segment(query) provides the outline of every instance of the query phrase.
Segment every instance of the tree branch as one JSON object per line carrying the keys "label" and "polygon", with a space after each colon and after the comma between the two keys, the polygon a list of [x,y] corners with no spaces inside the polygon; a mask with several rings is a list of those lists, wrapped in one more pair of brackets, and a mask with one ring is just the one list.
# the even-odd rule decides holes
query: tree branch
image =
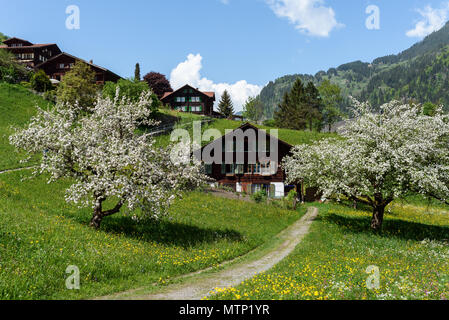
{"label": "tree branch", "polygon": [[105,211],[102,212],[102,216],[105,217],[118,213],[124,204],[125,200],[120,200],[119,202],[113,209]]}

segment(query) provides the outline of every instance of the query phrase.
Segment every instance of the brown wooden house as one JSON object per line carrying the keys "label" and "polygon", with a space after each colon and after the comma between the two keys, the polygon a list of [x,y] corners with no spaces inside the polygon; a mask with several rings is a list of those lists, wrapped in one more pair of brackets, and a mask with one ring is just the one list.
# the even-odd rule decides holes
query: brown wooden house
{"label": "brown wooden house", "polygon": [[171,107],[171,109],[181,112],[188,112],[208,116],[214,116],[215,114],[213,109],[215,100],[215,92],[203,92],[189,85],[186,85],[173,92],[166,92],[161,99],[161,102]]}
{"label": "brown wooden house", "polygon": [[10,38],[10,39],[3,41],[4,45],[0,45],[0,49],[4,49],[14,54],[17,60],[32,70],[37,65],[47,61],[53,57],[61,53],[61,51],[56,44],[34,44],[26,40],[21,39],[17,38]]}
{"label": "brown wooden house", "polygon": [[97,84],[103,84],[108,81],[117,82],[121,77],[109,70],[94,64],[81,59],[67,53],[62,52],[58,55],[53,57],[45,62],[39,64],[34,68],[38,70],[41,69],[52,79],[57,81],[61,81],[65,74],[71,70],[71,69],[77,61],[81,61],[89,65],[96,74],[95,80]]}
{"label": "brown wooden house", "polygon": [[[259,145],[259,136],[262,131],[248,122],[237,129],[203,147],[201,150],[202,155],[208,155],[215,156],[215,151],[218,146],[221,146],[222,155],[220,163],[215,162],[207,163],[202,156],[201,158],[204,162],[207,175],[214,179],[219,185],[226,186],[237,192],[243,192],[251,194],[264,189],[271,198],[282,198],[290,191],[294,189],[298,192],[300,199],[303,199],[302,185],[286,185],[286,175],[281,165],[283,158],[291,153],[292,146],[291,145],[264,132],[266,139],[265,147],[267,152],[266,156],[261,157]],[[277,155],[270,154],[270,145],[277,140]],[[237,140],[239,135],[243,142],[238,144]],[[249,129],[256,134],[247,134]],[[198,158],[199,150],[194,154]],[[231,163],[224,159],[232,159]],[[261,141],[264,140],[262,135]]]}

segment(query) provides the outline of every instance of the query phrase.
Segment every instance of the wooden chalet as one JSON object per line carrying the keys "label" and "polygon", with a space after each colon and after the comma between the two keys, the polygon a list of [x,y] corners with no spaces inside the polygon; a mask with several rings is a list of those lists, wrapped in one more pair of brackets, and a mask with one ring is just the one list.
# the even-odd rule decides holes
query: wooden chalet
{"label": "wooden chalet", "polygon": [[89,65],[94,72],[96,73],[95,80],[97,84],[103,84],[108,81],[117,82],[121,77],[109,70],[94,64],[92,61],[88,62],[67,53],[63,52],[36,66],[35,69],[39,70],[39,69],[43,70],[50,78],[57,81],[61,81],[65,74],[71,70],[71,69],[77,61],[81,61]]}
{"label": "wooden chalet", "polygon": [[0,49],[4,49],[14,54],[18,61],[26,66],[30,69],[34,69],[38,65],[42,63],[47,61],[53,57],[60,54],[62,52],[56,44],[34,44],[26,40],[21,39],[17,38],[10,38],[10,39],[3,41],[4,45],[0,45]]}
{"label": "wooden chalet", "polygon": [[[215,157],[213,149],[221,145],[222,155],[222,163],[210,163],[204,162],[207,175],[214,179],[219,185],[228,187],[237,192],[244,192],[248,194],[252,194],[261,190],[265,190],[270,198],[282,198],[289,192],[294,189],[298,192],[300,199],[303,199],[302,185],[286,185],[286,176],[284,171],[281,166],[283,158],[291,153],[293,146],[266,133],[266,141],[267,155],[263,160],[258,152],[259,148],[258,143],[260,134],[262,131],[248,122],[240,127],[205,146],[201,149],[202,155],[211,153]],[[269,152],[270,148],[271,139],[277,139],[277,156],[273,157]],[[244,141],[243,145],[236,142],[236,136],[243,132]],[[248,130],[253,130],[255,135],[246,134]],[[227,158],[232,159],[232,163],[228,163]],[[194,156],[199,156],[197,151]]]}
{"label": "wooden chalet", "polygon": [[208,116],[213,116],[217,114],[213,110],[215,99],[215,92],[203,92],[189,85],[186,85],[173,92],[166,92],[161,99],[161,102],[171,107],[171,109],[181,112],[188,112]]}
{"label": "wooden chalet", "polygon": [[30,69],[39,70],[43,70],[50,78],[54,84],[57,84],[67,72],[71,70],[76,61],[81,61],[89,65],[96,74],[96,84],[103,84],[107,81],[115,82],[122,78],[109,70],[99,66],[94,65],[92,61],[88,62],[67,53],[62,52],[56,44],[34,44],[29,41],[13,37],[7,40],[3,41],[4,45],[0,45],[0,49],[4,49],[15,55],[18,61],[26,66]]}

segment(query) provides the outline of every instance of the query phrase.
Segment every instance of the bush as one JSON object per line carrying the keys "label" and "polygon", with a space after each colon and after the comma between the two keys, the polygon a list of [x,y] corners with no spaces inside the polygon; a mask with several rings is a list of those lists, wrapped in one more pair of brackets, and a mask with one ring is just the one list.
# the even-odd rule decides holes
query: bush
{"label": "bush", "polygon": [[269,127],[276,127],[276,123],[275,120],[267,120],[263,122],[263,125]]}
{"label": "bush", "polygon": [[253,194],[252,194],[251,198],[257,203],[259,203],[263,202],[267,200],[267,194],[265,190],[261,190],[257,192]]}
{"label": "bush", "polygon": [[[103,89],[103,98],[109,97],[110,99],[114,99],[116,95],[117,89],[119,87],[119,97],[120,99],[124,97],[136,103],[140,98],[143,92],[151,90],[146,82],[136,81],[124,79],[120,79],[117,83],[111,82],[106,82]],[[153,103],[147,107],[153,112],[156,112],[161,104],[156,94],[152,94],[152,98]]]}
{"label": "bush", "polygon": [[26,81],[22,81],[21,83],[20,81],[20,85],[25,88],[27,89],[31,89],[32,87],[31,88],[31,83]]}
{"label": "bush", "polygon": [[0,81],[11,83],[11,84],[18,83],[21,81],[29,81],[29,71],[15,59],[14,55],[3,49],[0,49]]}
{"label": "bush", "polygon": [[54,103],[56,103],[56,91],[54,90],[48,90],[50,91],[46,91],[43,95],[43,98],[48,101]]}
{"label": "bush", "polygon": [[81,61],[77,61],[74,66],[69,72],[65,74],[56,91],[56,97],[58,102],[77,108],[76,112],[91,112],[92,109],[97,98],[98,88],[95,81],[95,73],[89,65]]}
{"label": "bush", "polygon": [[45,92],[53,89],[50,79],[43,70],[39,70],[39,71],[35,73],[32,75],[30,80],[31,88],[37,91],[38,92]]}

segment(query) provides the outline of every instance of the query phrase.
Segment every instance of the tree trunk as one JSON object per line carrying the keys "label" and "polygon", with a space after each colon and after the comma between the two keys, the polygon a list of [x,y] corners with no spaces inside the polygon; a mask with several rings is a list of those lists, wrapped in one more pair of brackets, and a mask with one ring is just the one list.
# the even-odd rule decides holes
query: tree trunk
{"label": "tree trunk", "polygon": [[102,211],[102,204],[104,200],[103,198],[98,198],[94,210],[92,220],[91,218],[90,226],[96,229],[99,229],[102,221],[104,217]]}
{"label": "tree trunk", "polygon": [[110,216],[119,212],[125,201],[124,199],[120,200],[116,206],[112,209],[111,210],[103,211],[102,203],[106,200],[104,197],[100,197],[102,198],[97,199],[97,202],[95,206],[93,216],[90,223],[90,226],[96,229],[100,229],[101,223],[104,217],[106,217]]}
{"label": "tree trunk", "polygon": [[98,214],[96,213],[95,212],[91,220],[90,225],[92,227],[96,229],[99,229],[102,221],[103,219],[103,217],[101,213]]}
{"label": "tree trunk", "polygon": [[371,228],[376,231],[380,231],[382,227],[384,217],[385,207],[387,206],[383,205],[376,205],[374,208],[373,212],[373,216],[371,224]]}

